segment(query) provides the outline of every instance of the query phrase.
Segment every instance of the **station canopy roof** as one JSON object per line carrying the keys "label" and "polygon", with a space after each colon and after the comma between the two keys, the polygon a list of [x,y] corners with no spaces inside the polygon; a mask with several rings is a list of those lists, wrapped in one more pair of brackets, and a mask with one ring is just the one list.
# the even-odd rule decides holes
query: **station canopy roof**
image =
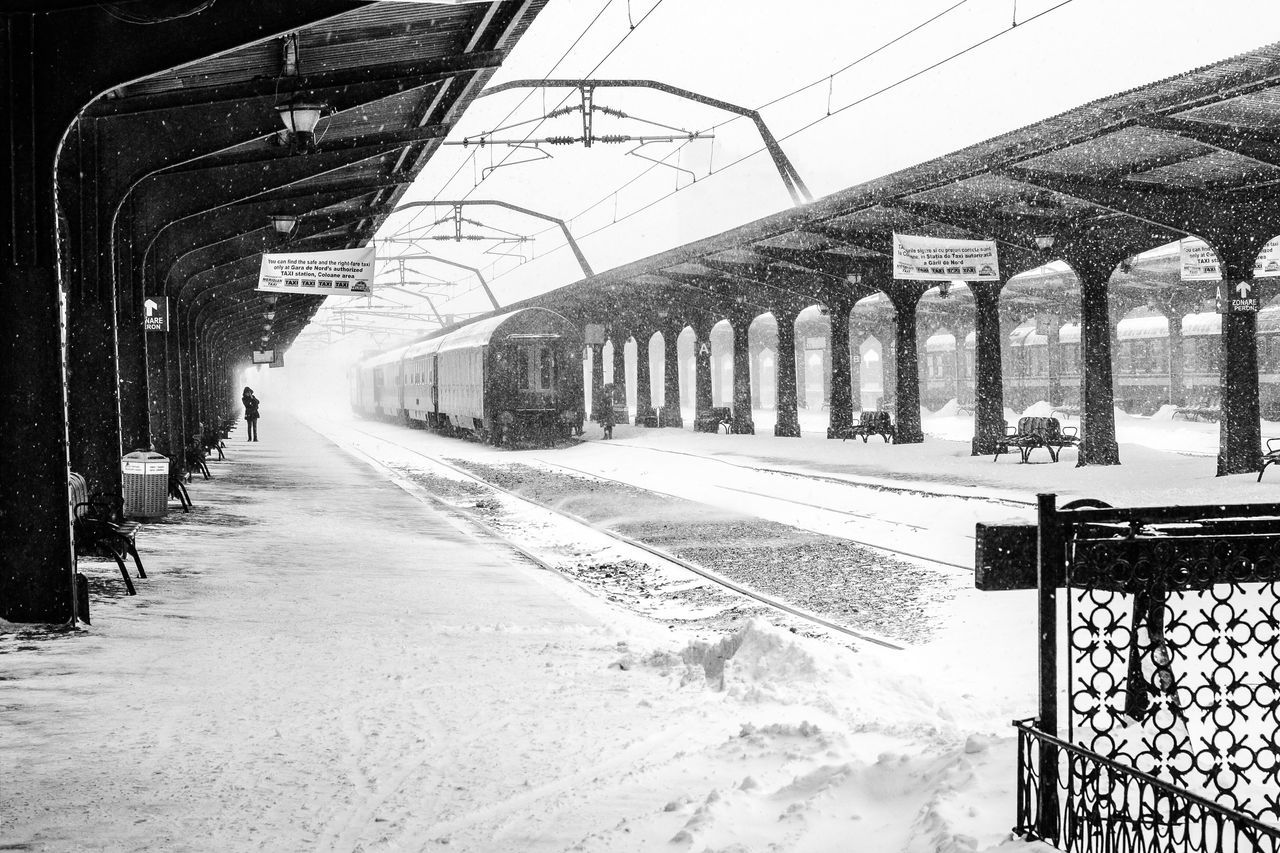
{"label": "station canopy roof", "polygon": [[[174,300],[177,321],[196,335],[206,332],[233,359],[247,361],[254,348],[286,349],[323,302],[323,296],[284,293],[273,299],[255,290],[263,251],[312,251],[363,247],[544,5],[547,0],[494,0],[454,5],[398,2],[361,4],[296,30],[136,81],[103,94],[84,111],[75,133],[96,132],[99,150],[113,153],[102,167],[125,195],[115,243],[132,247],[133,278],[149,295],[164,293]],[[287,104],[321,107],[312,151],[289,144],[280,108]],[[271,216],[297,217],[289,239],[272,226]]]}
{"label": "station canopy roof", "polygon": [[[763,312],[844,297],[858,300],[899,286],[890,277],[893,232],[940,237],[996,240],[1004,276],[1036,270],[1008,283],[1001,299],[1033,313],[1050,301],[1066,309],[1079,292],[1073,271],[1064,264],[1045,265],[1059,257],[1113,274],[1109,289],[1138,305],[1182,294],[1201,303],[1212,283],[1180,283],[1177,252],[1151,250],[1193,234],[1227,247],[1280,234],[1280,133],[1280,44],[1273,44],[1233,58],[1088,104],[964,149],[727,231],[600,273],[520,304],[539,304],[585,320],[606,317],[652,326],[656,305],[686,319],[696,313],[729,314],[735,307]],[[1051,250],[1038,249],[1037,236],[1054,237]],[[887,298],[867,301],[892,311]]]}

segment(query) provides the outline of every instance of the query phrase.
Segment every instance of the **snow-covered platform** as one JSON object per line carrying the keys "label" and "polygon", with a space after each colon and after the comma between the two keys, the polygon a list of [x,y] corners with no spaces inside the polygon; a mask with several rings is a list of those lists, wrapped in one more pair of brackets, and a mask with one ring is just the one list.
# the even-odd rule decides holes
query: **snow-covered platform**
{"label": "snow-covered platform", "polygon": [[1022,687],[961,672],[927,648],[901,652],[820,642],[756,621],[711,638],[645,620],[524,560],[462,518],[423,502],[412,488],[298,423],[264,421],[262,442],[229,441],[227,461],[212,464],[214,479],[193,484],[194,510],[146,527],[140,540],[150,575],[134,598],[121,595],[110,563],[93,563],[94,625],[69,633],[9,627],[0,634],[0,755],[0,848],[49,851],[529,851],[1022,849],[1011,842],[1013,744],[1006,721],[1029,703]]}

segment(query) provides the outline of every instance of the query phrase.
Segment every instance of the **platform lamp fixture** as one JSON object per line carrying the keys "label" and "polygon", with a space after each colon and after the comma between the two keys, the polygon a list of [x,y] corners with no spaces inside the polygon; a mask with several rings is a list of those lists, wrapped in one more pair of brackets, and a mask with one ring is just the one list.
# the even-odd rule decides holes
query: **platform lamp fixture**
{"label": "platform lamp fixture", "polygon": [[939,299],[945,299],[949,298],[949,292],[952,285],[952,281],[941,281],[938,285]]}
{"label": "platform lamp fixture", "polygon": [[1055,235],[1051,234],[1038,234],[1034,238],[1037,249],[1043,253],[1046,253],[1052,249],[1055,243]]}
{"label": "platform lamp fixture", "polygon": [[287,239],[292,235],[298,224],[298,216],[291,214],[285,214],[271,214],[270,219],[271,223],[275,231]]}
{"label": "platform lamp fixture", "polygon": [[326,104],[303,99],[292,99],[275,107],[284,125],[284,135],[283,140],[289,143],[294,154],[316,152],[315,128],[323,114],[328,108]]}

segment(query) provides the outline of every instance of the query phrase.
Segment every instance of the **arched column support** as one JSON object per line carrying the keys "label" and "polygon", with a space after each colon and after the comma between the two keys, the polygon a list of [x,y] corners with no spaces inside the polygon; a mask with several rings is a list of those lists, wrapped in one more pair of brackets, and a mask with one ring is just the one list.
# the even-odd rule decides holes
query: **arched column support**
{"label": "arched column support", "polygon": [[1120,259],[1102,258],[1082,252],[1066,254],[1065,260],[1076,274],[1080,283],[1080,300],[1082,395],[1081,417],[1082,437],[1077,466],[1120,464],[1118,445],[1115,434],[1114,395],[1111,342],[1112,336],[1108,298],[1108,281]]}
{"label": "arched column support", "polygon": [[852,374],[849,350],[849,322],[854,300],[849,295],[842,293],[828,296],[823,300],[829,311],[830,327],[828,349],[830,360],[829,421],[827,435],[829,439],[850,437],[853,425]]}
{"label": "arched column support", "polygon": [[1220,366],[1220,448],[1217,463],[1217,476],[1256,472],[1261,468],[1261,441],[1257,346],[1257,310],[1238,310],[1249,303],[1240,297],[1247,293],[1261,304],[1260,284],[1253,280],[1254,263],[1266,239],[1253,235],[1230,242],[1210,243],[1218,257],[1223,273],[1221,353]]}
{"label": "arched column support", "polygon": [[635,332],[636,348],[636,408],[635,425],[642,426],[646,424],[646,420],[655,416],[655,410],[652,401],[650,354],[650,346],[654,330],[647,328],[641,328]]}
{"label": "arched column support", "polygon": [[970,455],[979,456],[992,455],[1004,434],[1004,387],[1002,365],[1002,342],[999,306],[999,296],[1005,282],[969,282],[969,288],[975,301],[975,422]]}
{"label": "arched column support", "polygon": [[752,311],[745,309],[732,311],[729,318],[733,333],[733,423],[732,428],[735,434],[755,434],[752,410],[751,371],[751,361],[749,343],[749,328],[755,316]]}

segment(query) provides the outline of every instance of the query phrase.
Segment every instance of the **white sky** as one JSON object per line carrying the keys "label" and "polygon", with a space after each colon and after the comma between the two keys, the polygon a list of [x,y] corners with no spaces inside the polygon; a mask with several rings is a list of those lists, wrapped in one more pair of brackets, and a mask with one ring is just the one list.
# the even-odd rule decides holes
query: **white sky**
{"label": "white sky", "polygon": [[[895,171],[1101,98],[1280,40],[1280,15],[1273,0],[958,0],[912,0],[896,3],[830,0],[551,0],[493,80],[584,76],[653,79],[755,109],[815,80],[818,85],[761,111],[815,198]],[[771,160],[762,152],[727,170],[723,166],[762,147],[752,123],[741,118],[715,130],[715,139],[691,142],[672,160],[699,177],[691,187],[663,199],[690,176],[661,166],[627,155],[633,144],[542,147],[552,158],[498,169],[479,182],[481,170],[510,154],[507,148],[442,147],[403,200],[497,199],[568,220],[594,270],[599,271],[760,218],[791,205]],[[483,270],[502,304],[573,282],[582,273],[556,230],[523,244],[423,240],[378,247],[381,255],[427,252]],[[539,117],[562,102],[579,103],[573,90],[504,93],[475,102],[449,137],[453,140]],[[685,129],[706,129],[732,116],[655,92],[615,89],[597,91],[595,103]],[[447,313],[488,310],[469,273],[421,259],[408,264],[408,281],[458,280],[440,306]],[[550,224],[492,208],[468,207],[463,215],[482,223],[466,233],[540,233]],[[425,236],[425,227],[448,208],[396,214],[378,236]],[[505,130],[501,137],[577,135],[582,127],[576,114]],[[653,134],[668,131],[632,121],[596,115],[596,134]],[[827,76],[951,7],[941,18],[829,80]],[[654,143],[641,152],[660,159],[680,143]],[[904,83],[894,84],[986,39],[991,40]],[[389,263],[379,282],[395,283],[397,264]],[[798,128],[866,98],[788,139]],[[540,156],[521,149],[512,160]]]}

